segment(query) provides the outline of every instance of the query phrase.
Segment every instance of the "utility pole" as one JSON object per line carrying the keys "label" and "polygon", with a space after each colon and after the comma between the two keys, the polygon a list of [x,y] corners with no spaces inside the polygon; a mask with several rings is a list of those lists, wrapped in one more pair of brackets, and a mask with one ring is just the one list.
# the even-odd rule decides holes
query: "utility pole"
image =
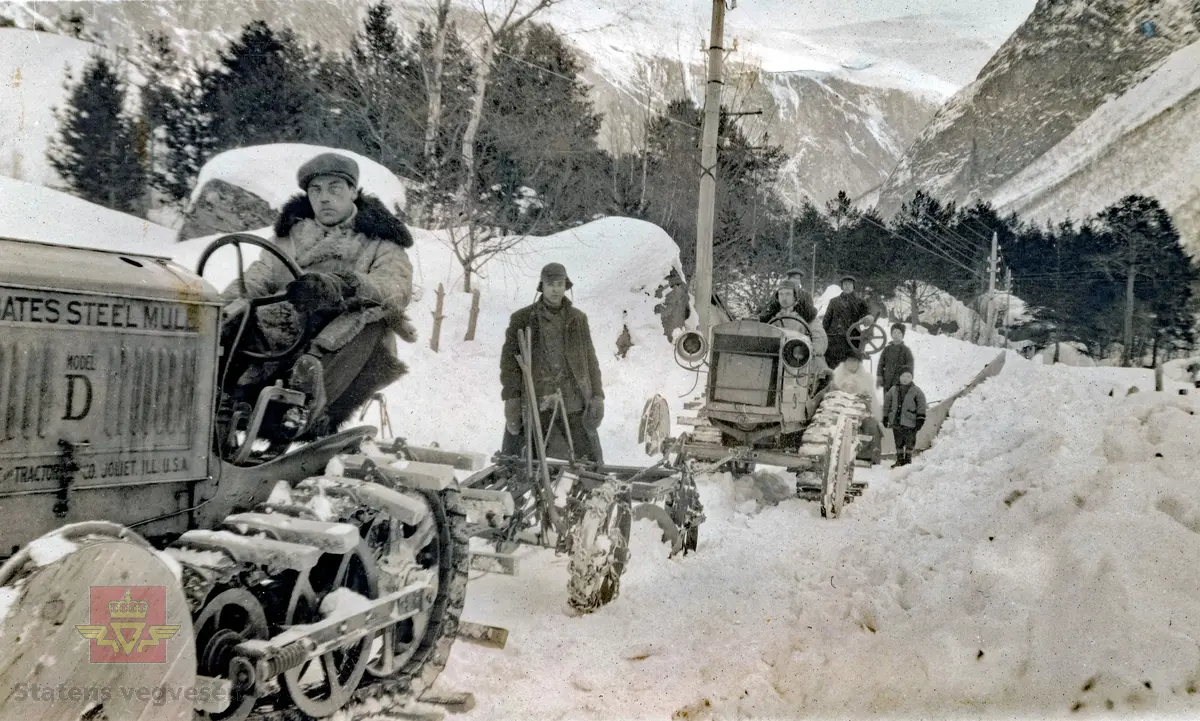
{"label": "utility pole", "polygon": [[1005,283],[1006,303],[1003,318],[1003,324],[1005,340],[1005,349],[1009,348],[1009,315],[1011,302],[1012,286],[1012,273],[1011,268],[1006,268],[1005,277]]}
{"label": "utility pole", "polygon": [[998,269],[998,232],[994,232],[992,239],[989,270],[989,287],[988,292],[990,297],[994,294],[996,283],[996,276]]}
{"label": "utility pole", "polygon": [[989,260],[989,275],[986,311],[987,325],[986,342],[990,344],[994,343],[996,330],[996,312],[995,301],[996,279],[998,268],[998,232],[993,231],[993,235]]}
{"label": "utility pole", "polygon": [[708,77],[702,126],[701,171],[697,219],[696,275],[696,301],[701,332],[706,334],[710,326],[710,311],[712,300],[712,248],[717,166],[717,147],[722,89],[723,35],[725,0],[713,0],[708,66]]}

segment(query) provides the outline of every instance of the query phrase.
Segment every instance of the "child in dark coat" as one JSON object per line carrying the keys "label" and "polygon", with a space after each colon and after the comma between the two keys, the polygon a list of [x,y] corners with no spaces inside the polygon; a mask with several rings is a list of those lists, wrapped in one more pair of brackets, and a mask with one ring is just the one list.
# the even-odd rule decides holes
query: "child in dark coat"
{"label": "child in dark coat", "polygon": [[899,383],[887,392],[884,403],[883,426],[892,430],[896,451],[896,461],[892,467],[907,465],[911,462],[917,433],[924,425],[927,409],[925,395],[913,382],[913,372],[906,368],[900,375]]}

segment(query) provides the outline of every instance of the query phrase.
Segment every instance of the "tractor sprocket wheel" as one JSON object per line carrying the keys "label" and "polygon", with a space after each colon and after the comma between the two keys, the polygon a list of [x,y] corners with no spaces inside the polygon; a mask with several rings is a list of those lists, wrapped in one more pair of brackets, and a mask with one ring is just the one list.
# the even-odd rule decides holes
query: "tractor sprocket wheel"
{"label": "tractor sprocket wheel", "polygon": [[[373,637],[368,635],[361,640],[331,651],[283,673],[283,684],[289,697],[296,707],[310,716],[319,718],[333,714],[350,700],[367,670]],[[361,541],[356,549],[346,554],[325,554],[313,569],[298,574],[291,591],[285,618],[285,627],[313,623],[324,619],[322,603],[333,591],[344,588],[371,600],[378,597],[377,571],[373,556],[365,543]]]}

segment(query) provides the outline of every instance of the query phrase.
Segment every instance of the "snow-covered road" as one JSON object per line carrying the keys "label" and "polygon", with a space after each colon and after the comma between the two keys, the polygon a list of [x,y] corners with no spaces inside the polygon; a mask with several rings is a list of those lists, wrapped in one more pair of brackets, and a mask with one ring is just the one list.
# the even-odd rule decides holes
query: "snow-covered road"
{"label": "snow-covered road", "polygon": [[637,523],[619,600],[590,616],[572,617],[565,606],[566,559],[542,549],[522,549],[519,577],[479,576],[472,581],[465,617],[511,630],[503,652],[457,643],[442,683],[475,692],[478,706],[463,719],[764,718],[860,715],[976,717],[993,714],[1042,718],[1110,708],[1121,714],[1200,710],[1196,688],[1200,666],[1200,429],[1196,397],[1146,392],[1124,397],[1131,371],[1036,366],[1012,355],[1004,373],[960,401],[936,446],[904,470],[877,467],[864,473],[871,486],[836,522],[820,518],[816,504],[791,499],[764,508],[754,501],[753,481],[719,474],[700,485],[707,516],[698,553],[669,560],[650,522]]}

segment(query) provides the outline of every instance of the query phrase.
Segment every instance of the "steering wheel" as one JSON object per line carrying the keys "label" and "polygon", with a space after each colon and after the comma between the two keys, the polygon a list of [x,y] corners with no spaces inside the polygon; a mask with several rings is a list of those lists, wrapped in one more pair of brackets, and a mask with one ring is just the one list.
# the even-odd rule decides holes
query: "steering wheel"
{"label": "steering wheel", "polygon": [[807,322],[797,315],[790,313],[779,313],[768,322],[768,325],[772,325],[781,328],[789,330],[796,330],[788,328],[778,321],[783,321],[787,320],[794,321],[800,325],[805,333],[811,335],[810,328]]}
{"label": "steering wheel", "polygon": [[[202,253],[198,261],[196,273],[201,277],[209,259],[217,250],[227,245],[235,245],[238,253],[238,279],[244,293],[244,272],[241,248],[242,243],[259,247],[277,258],[295,279],[300,277],[303,272],[294,260],[281,251],[276,245],[259,237],[246,233],[235,233],[220,237],[211,243]],[[308,340],[307,323],[301,323],[301,330],[295,342],[280,352],[257,352],[239,348],[232,349],[232,353],[237,353],[256,361],[275,361],[283,359],[298,351]],[[246,298],[248,306],[245,312],[253,325],[258,338],[266,344],[256,320],[255,312],[258,308],[286,301],[287,297],[286,291],[267,296],[255,298]]]}
{"label": "steering wheel", "polygon": [[845,334],[850,346],[857,349],[865,355],[872,355],[880,351],[886,342],[886,337],[882,329],[873,323],[865,328],[861,322],[850,327]]}

